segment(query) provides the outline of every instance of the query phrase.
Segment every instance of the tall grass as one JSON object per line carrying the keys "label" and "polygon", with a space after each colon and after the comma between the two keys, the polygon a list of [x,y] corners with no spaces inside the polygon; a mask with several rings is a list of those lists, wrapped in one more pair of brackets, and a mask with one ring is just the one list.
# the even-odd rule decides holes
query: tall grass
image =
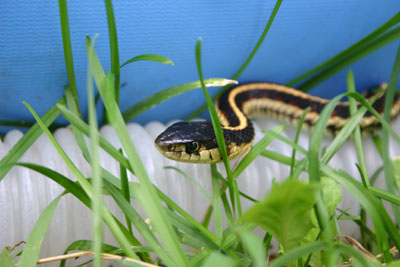
{"label": "tall grass", "polygon": [[[400,198],[396,193],[399,185],[398,160],[393,164],[388,152],[389,136],[400,143],[400,137],[389,125],[389,113],[393,100],[400,67],[400,47],[396,56],[385,104],[384,118],[377,113],[369,102],[355,91],[355,83],[351,71],[348,76],[348,93],[338,96],[326,105],[310,138],[310,147],[304,148],[297,143],[301,122],[294,140],[290,140],[281,135],[284,124],[263,132],[263,136],[232,171],[227,159],[222,131],[207,88],[211,86],[223,86],[234,84],[235,80],[223,79],[204,79],[202,74],[201,53],[201,40],[197,42],[195,50],[199,80],[166,89],[142,101],[123,112],[118,108],[119,88],[119,68],[140,60],[150,60],[171,65],[173,61],[162,56],[150,54],[135,56],[120,65],[116,27],[111,1],[105,1],[109,28],[111,61],[111,71],[105,72],[96,53],[93,40],[86,38],[86,47],[89,66],[87,83],[89,114],[89,122],[85,122],[81,117],[73,69],[72,53],[70,41],[66,1],[59,0],[63,41],[69,84],[65,89],[65,97],[58,101],[41,119],[29,105],[25,103],[37,122],[0,162],[0,181],[15,164],[34,170],[59,184],[65,191],[52,201],[43,212],[35,225],[21,254],[17,254],[11,249],[3,249],[0,258],[7,266],[13,266],[13,260],[20,266],[34,266],[38,260],[40,248],[60,199],[67,194],[71,194],[93,211],[93,240],[77,240],[64,250],[66,254],[74,250],[88,250],[94,252],[94,265],[101,266],[104,253],[113,254],[116,261],[122,264],[140,266],[162,263],[168,266],[264,266],[270,260],[268,255],[272,237],[277,240],[283,249],[278,257],[270,262],[270,266],[323,266],[332,266],[350,261],[357,266],[377,266],[381,263],[398,264],[390,252],[392,245],[400,250],[400,238],[398,227]],[[225,178],[212,164],[211,169],[213,194],[209,201],[211,206],[206,215],[203,223],[197,221],[166,195],[153,185],[129,136],[124,122],[170,98],[200,86],[203,90],[227,173]],[[375,31],[344,51],[289,83],[296,84],[302,81],[301,89],[306,90],[378,48],[399,38],[400,17],[398,13]],[[255,200],[242,193],[235,180],[259,155],[290,167],[290,176],[283,182],[274,184],[265,199]],[[383,190],[375,187],[372,181],[377,176],[367,172],[358,122],[367,111],[377,117],[383,126],[382,149],[383,166],[388,190]],[[46,134],[72,173],[77,179],[77,183],[52,169],[29,163],[16,163],[42,132]],[[48,128],[60,113],[71,123],[75,138],[84,157],[92,166],[92,177],[85,177],[59,145]],[[336,104],[345,95],[350,98],[351,117],[329,146],[322,150],[321,145],[327,123]],[[329,161],[352,134],[358,158],[359,173],[362,183],[344,171],[330,167]],[[102,98],[108,119],[122,144],[123,154],[99,135],[95,111],[92,80],[93,78]],[[363,244],[373,247],[366,258],[366,252],[338,241],[340,231],[336,222],[347,217],[359,224],[364,239]],[[370,217],[373,223],[373,229],[368,228],[364,218],[335,213],[343,191],[339,185],[345,188],[361,205],[366,216]],[[100,166],[98,152],[100,147],[120,163],[120,177],[115,176]],[[233,78],[237,79],[254,56],[272,24],[282,1],[278,0],[261,37],[249,57]],[[110,195],[124,215],[124,222],[115,218],[102,201],[103,194]],[[292,147],[294,153],[290,157],[268,150],[268,145],[273,141],[284,142]],[[113,247],[102,240],[103,223],[109,228],[119,245]],[[242,214],[239,195],[254,201],[253,207]],[[383,205],[383,200],[391,203],[396,219],[394,223]],[[138,203],[149,220],[145,220],[130,201]],[[263,239],[252,232],[258,226],[265,230]],[[139,182],[128,182],[127,172],[134,173]],[[213,214],[215,232],[207,228]],[[297,180],[301,173],[306,173],[309,178],[304,181]],[[84,140],[85,135],[91,138],[90,150]],[[227,227],[221,220],[228,218]],[[383,258],[369,255],[383,254]],[[230,198],[225,196],[228,188]],[[185,175],[183,170],[174,169]],[[358,108],[356,102],[362,103]]]}

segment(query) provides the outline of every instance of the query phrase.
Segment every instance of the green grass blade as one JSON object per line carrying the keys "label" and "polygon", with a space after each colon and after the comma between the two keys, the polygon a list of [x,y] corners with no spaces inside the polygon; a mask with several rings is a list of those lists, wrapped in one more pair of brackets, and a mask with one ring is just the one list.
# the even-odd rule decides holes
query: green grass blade
{"label": "green grass blade", "polygon": [[399,39],[400,37],[400,26],[399,26],[391,30],[378,37],[372,41],[358,48],[353,52],[340,59],[326,67],[324,70],[317,74],[298,86],[297,88],[303,91],[307,91],[317,85],[321,83],[346,67],[370,54],[375,51],[388,44]]}
{"label": "green grass blade", "polygon": [[220,183],[216,173],[217,172],[215,164],[211,164],[211,168],[212,190],[212,203],[214,214],[214,220],[215,230],[216,236],[220,239],[222,239],[223,235],[222,224],[222,212],[220,194]]}
{"label": "green grass blade", "polygon": [[362,265],[354,265],[357,266],[379,266],[372,262],[367,260],[359,251],[347,245],[337,244],[333,244],[333,248],[331,243],[320,241],[314,241],[316,242],[309,243],[305,245],[298,247],[287,253],[286,253],[272,262],[269,266],[272,267],[284,266],[289,263],[294,262],[301,257],[311,253],[330,249],[331,248],[336,252],[340,252],[340,253],[354,257]]}
{"label": "green grass blade", "polygon": [[117,31],[116,26],[114,13],[113,11],[112,0],[105,0],[105,2],[107,17],[109,37],[110,49],[111,67],[111,71],[113,72],[115,79],[115,98],[117,103],[119,103],[120,78],[119,56],[118,41]]}
{"label": "green grass blade", "polygon": [[195,49],[197,67],[201,85],[206,101],[214,131],[218,145],[221,156],[226,170],[230,197],[233,212],[236,213],[236,206],[240,200],[235,198],[235,187],[230,166],[227,155],[225,141],[223,131],[221,127],[219,119],[213,104],[213,102],[206,88],[203,78],[202,72],[201,51],[201,38],[199,38],[196,44],[196,51]]}
{"label": "green grass blade", "polygon": [[[64,106],[62,105],[57,105],[57,108],[64,117],[75,127],[81,132],[87,136],[89,137],[90,133],[89,134],[90,130],[89,125],[88,125],[82,120]],[[119,151],[100,135],[98,135],[99,141],[100,146],[115,159],[126,168],[130,170],[131,170],[131,168],[128,161]]]}
{"label": "green grass blade", "polygon": [[[130,194],[128,177],[127,170],[121,163],[120,166],[120,171],[121,189],[123,194],[126,201],[129,202],[130,202]],[[131,234],[133,235],[132,224],[132,223],[128,217],[126,215],[125,217],[127,226]],[[123,154],[122,150],[120,150],[120,153]]]}
{"label": "green grass blade", "polygon": [[[295,145],[298,145],[298,141],[303,124],[306,116],[310,110],[310,107],[309,107],[305,109],[301,117],[300,118],[296,131],[294,142]],[[294,176],[294,167],[296,160],[296,152],[297,150],[294,146],[293,148],[292,155],[292,159],[290,167],[290,174],[289,174],[292,179],[296,179],[299,177]]]}
{"label": "green grass blade", "polygon": [[252,266],[257,267],[265,267],[266,257],[265,251],[262,242],[259,238],[258,236],[251,232],[247,231],[241,231],[241,229],[236,229],[237,233],[240,239],[243,246],[246,250],[252,261]]}
{"label": "green grass blade", "polygon": [[[261,46],[273,22],[282,2],[282,0],[277,0],[275,4],[274,8],[264,29],[263,32],[249,56],[244,63],[234,75],[232,79],[235,80],[239,78],[242,73],[246,68],[249,64],[256,53]],[[188,121],[192,120],[197,117],[207,108],[207,104],[204,104],[199,108],[192,113],[186,120]],[[230,86],[225,86],[214,95],[213,99],[214,101],[220,97],[224,91],[226,91],[229,87]]]}
{"label": "green grass blade", "polygon": [[[63,43],[65,61],[69,84],[69,87],[74,98],[76,103],[78,103],[78,95],[77,88],[74,71],[72,49],[70,35],[68,15],[67,0],[59,0],[60,23]],[[80,110],[78,105],[78,111],[80,117],[81,115]]]}
{"label": "green grass blade", "polygon": [[48,230],[51,220],[52,219],[56,208],[63,194],[61,194],[52,201],[45,209],[41,214],[29,236],[28,240],[25,246],[20,259],[18,262],[18,266],[35,266],[39,256],[40,250],[41,245]]}
{"label": "green grass blade", "polygon": [[[29,128],[35,125],[35,122],[24,121],[6,120],[0,120],[0,125],[5,126],[10,126],[14,128]],[[58,128],[65,127],[64,125],[54,123],[50,126],[48,127],[53,130],[54,130]]]}
{"label": "green grass blade", "polygon": [[400,192],[400,157],[395,157],[393,160],[393,173],[394,183],[398,192]]}
{"label": "green grass blade", "polygon": [[130,63],[138,61],[151,61],[173,66],[174,64],[172,60],[166,57],[160,55],[152,54],[141,54],[143,55],[136,56],[124,62],[120,67],[121,68]]}
{"label": "green grass blade", "polygon": [[[367,189],[369,185],[369,181],[368,174],[364,154],[362,142],[360,126],[359,125],[355,127],[354,134],[354,142],[358,159],[359,165],[360,175],[364,185]],[[355,88],[355,84],[353,72],[349,70],[347,78],[347,84],[348,92],[356,92]],[[354,99],[353,98],[349,98],[349,104],[350,116],[353,117],[357,111],[357,105]]]}
{"label": "green grass blade", "polygon": [[92,43],[87,36],[86,46],[92,73],[106,109],[109,120],[116,132],[120,140],[122,146],[127,156],[129,163],[140,183],[142,189],[138,192],[138,196],[144,209],[151,219],[154,226],[163,242],[171,260],[178,266],[187,266],[187,261],[182,248],[179,243],[178,238],[171,225],[163,208],[153,185],[150,180],[138,154],[133,144],[123,118],[113,96],[113,90],[114,82],[112,73],[108,73],[106,78],[103,70]]}
{"label": "green grass blade", "polygon": [[[336,105],[343,96],[343,94],[341,94],[332,99],[328,104],[326,104],[320,115],[320,116],[313,130],[310,138],[309,147],[309,153],[308,158],[309,166],[308,170],[309,174],[310,183],[313,184],[319,185],[321,179],[320,172],[320,151],[323,138],[325,134],[326,127],[329,119]],[[329,217],[324,201],[323,202],[322,190],[318,190],[315,196],[316,196],[317,203],[315,207],[315,211],[319,225],[320,229],[326,232],[324,236],[325,240],[329,241],[333,240],[333,234],[329,225]]]}
{"label": "green grass blade", "polygon": [[244,63],[240,68],[235,74],[232,79],[237,80],[249,64],[261,46],[266,36],[269,31],[281,5],[282,1],[283,0],[277,0],[275,4],[274,8],[262,33],[260,37],[255,46],[251,52],[249,56]]}
{"label": "green grass blade", "polygon": [[[194,82],[186,83],[166,89],[156,93],[149,97],[141,101],[124,111],[122,114],[125,121],[128,121],[132,119],[147,110],[152,108],[161,103],[175,96],[188,91],[201,87],[200,81],[196,81]],[[237,81],[226,79],[212,78],[204,80],[205,85],[208,87],[218,87],[223,86],[227,84],[237,84]]]}
{"label": "green grass blade", "polygon": [[[39,125],[43,131],[47,136],[68,167],[75,176],[86,193],[90,199],[93,199],[93,191],[91,186],[89,183],[67,155],[66,154],[49,130],[40,118],[27,102],[23,102],[28,108],[37,121]],[[121,230],[115,220],[105,206],[102,206],[103,218],[107,224],[114,235],[116,239],[120,244],[128,256],[136,259],[138,258],[131,248],[129,243],[121,231]]]}
{"label": "green grass blade", "polygon": [[205,198],[209,201],[211,201],[211,198],[204,188],[200,185],[198,181],[191,176],[180,169],[176,167],[172,166],[164,166],[164,169],[168,169],[173,170],[177,172],[182,175],[182,176],[188,180],[194,185],[195,185]]}
{"label": "green grass blade", "polygon": [[81,185],[90,198],[92,198],[93,194],[92,193],[92,189],[90,185],[85,178],[78,169],[69,158],[62,148],[48,129],[37,114],[27,102],[24,102],[24,103],[35,118],[45,134],[46,134],[67,165],[70,170],[74,173]]}
{"label": "green grass blade", "polygon": [[385,129],[392,137],[396,142],[400,143],[400,137],[391,127],[389,123],[380,116],[380,115],[364,97],[360,94],[356,92],[352,93],[348,93],[347,96],[352,97],[362,104],[362,105],[366,107],[371,114],[374,115],[381,124],[383,129]]}
{"label": "green grass blade", "polygon": [[5,247],[0,253],[0,262],[3,264],[2,267],[14,267],[14,260],[13,262],[14,256],[9,255],[12,251],[7,247]]}
{"label": "green grass blade", "polygon": [[178,213],[184,218],[192,225],[196,227],[199,231],[209,239],[215,243],[218,241],[218,240],[214,234],[209,231],[200,223],[191,216],[178,205],[174,202],[166,195],[161,191],[158,189],[156,189],[160,197],[165,204],[172,209]]}
{"label": "green grass blade", "polygon": [[[65,250],[63,254],[66,255],[68,252],[73,251],[87,251],[92,250],[93,246],[93,242],[90,240],[79,240],[72,242]],[[105,253],[109,253],[117,255],[120,250],[119,248],[106,244],[102,244],[102,251]],[[66,260],[62,260],[60,263],[60,267],[64,267],[66,263]]]}
{"label": "green grass blade", "polygon": [[[77,144],[81,151],[85,159],[90,163],[91,161],[91,157],[86,143],[82,134],[79,130],[77,130],[75,126],[72,125],[73,134]],[[78,117],[79,117],[79,113],[77,107],[78,107],[78,103],[76,103],[73,97],[71,90],[69,90],[66,86],[65,89],[65,95],[68,106],[73,113]]]}
{"label": "green grass blade", "polygon": [[353,53],[361,47],[372,41],[380,35],[384,33],[391,28],[400,22],[400,12],[399,12],[391,18],[381,26],[365,37],[348,48],[331,58],[314,68],[310,70],[296,78],[287,83],[288,86],[293,86],[297,83],[311,76],[319,71],[335,62],[347,57]]}
{"label": "green grass blade", "polygon": [[[93,212],[92,222],[93,226],[93,242],[94,262],[94,266],[98,267],[102,267],[102,260],[101,256],[102,252],[103,234],[102,210],[103,202],[102,196],[103,184],[101,174],[99,150],[98,129],[96,112],[94,100],[93,86],[92,81],[90,68],[90,64],[88,64],[87,78],[88,112],[90,132],[91,154],[91,168],[93,192],[92,210]],[[81,132],[80,135],[82,137]]]}
{"label": "green grass blade", "polygon": [[[292,162],[291,158],[287,156],[281,154],[274,151],[268,150],[264,150],[259,154],[265,157],[273,160],[279,163],[284,164],[290,166]],[[295,165],[298,164],[299,161],[295,161]]]}
{"label": "green grass blade", "polygon": [[299,247],[295,248],[281,256],[276,259],[267,266],[271,267],[275,267],[284,266],[289,263],[294,262],[299,258],[306,255],[316,252],[328,249],[330,245],[330,243],[322,241],[315,241]]}
{"label": "green grass blade", "polygon": [[178,215],[169,209],[165,209],[167,213],[171,219],[171,224],[172,222],[173,226],[180,230],[180,232],[183,232],[188,234],[186,238],[190,237],[191,239],[196,240],[197,244],[194,244],[194,248],[198,247],[200,244],[200,247],[206,247],[210,249],[216,250],[220,250],[226,252],[223,248],[222,248],[216,243],[211,240],[205,235],[196,227],[182,217]]}
{"label": "green grass blade", "polygon": [[105,180],[104,183],[105,188],[111,195],[123,212],[128,217],[130,221],[134,223],[136,228],[155,252],[156,252],[158,257],[162,259],[164,263],[169,265],[173,263],[166,253],[166,251],[161,247],[156,238],[150,230],[148,226],[137,212],[125,198],[122,192],[121,192],[109,182]]}
{"label": "green grass blade", "polygon": [[[400,69],[400,45],[399,45],[388,87],[386,90],[386,94],[384,106],[384,113],[383,117],[386,122],[390,123],[392,117],[391,114],[391,110],[393,102],[396,92],[396,86],[398,81]],[[393,172],[393,166],[392,161],[390,157],[390,151],[389,147],[390,145],[389,134],[387,128],[384,128],[382,132],[382,147],[383,157],[382,157],[384,168],[384,175],[387,189],[391,193],[395,193],[395,186]],[[392,205],[393,214],[398,225],[400,222],[400,210],[398,206]]]}
{"label": "green grass blade", "polygon": [[[18,161],[21,156],[23,155],[42,133],[40,126],[36,122],[28,131],[9,151],[0,161],[0,182],[12,167],[12,164]],[[42,118],[43,123],[48,127],[58,116],[60,114],[55,105],[47,111]],[[63,97],[56,103],[61,104],[65,104],[65,98]]]}
{"label": "green grass blade", "polygon": [[302,153],[300,154],[306,155],[308,154],[306,150],[302,147],[294,142],[283,136],[273,131],[269,130],[265,130],[261,131],[265,134],[269,134],[270,135],[278,140],[279,140],[287,144],[298,151]]}
{"label": "green grass blade", "polygon": [[[17,165],[25,167],[33,170],[49,178],[64,188],[68,192],[75,196],[78,199],[86,206],[90,209],[91,207],[91,202],[89,198],[78,182],[73,182],[68,178],[57,172],[46,167],[34,164],[28,163],[17,163]],[[129,233],[117,220],[116,223],[120,229],[128,239],[131,244],[135,246],[141,246],[140,242],[136,240],[134,236]],[[116,184],[120,183],[117,178],[113,177],[116,181],[117,180]],[[103,176],[107,173],[103,168]]]}
{"label": "green grass blade", "polygon": [[381,199],[385,200],[395,205],[400,206],[400,197],[393,193],[383,190],[382,189],[370,186],[368,189],[372,193],[377,197]]}
{"label": "green grass blade", "polygon": [[[256,145],[252,146],[251,150],[248,152],[235,169],[232,175],[235,180],[261,152],[262,153],[269,144],[275,139],[274,136],[273,136],[268,133],[266,133],[266,134]],[[280,125],[271,130],[271,132],[274,132],[278,134],[282,133],[285,128],[285,125]]]}
{"label": "green grass blade", "polygon": [[334,180],[345,188],[353,195],[364,208],[367,211],[373,222],[376,234],[378,248],[379,252],[383,252],[387,261],[390,261],[391,257],[389,253],[390,246],[389,245],[385,229],[385,227],[389,235],[398,248],[400,244],[400,237],[392,221],[386,211],[381,202],[371,195],[371,194],[361,183],[356,181],[350,176],[342,171],[334,170],[325,165],[321,165],[321,169],[323,173]]}
{"label": "green grass blade", "polygon": [[68,192],[69,192],[85,205],[90,208],[90,200],[88,196],[79,184],[73,181],[61,174],[55,171],[44,166],[39,165],[30,163],[17,163],[16,165],[25,167],[35,171],[49,178],[61,186]]}
{"label": "green grass blade", "polygon": [[366,107],[362,107],[350,117],[348,121],[345,125],[335,137],[333,141],[331,143],[327,148],[324,154],[322,155],[321,162],[326,163],[328,163],[341,147],[349,138],[352,133],[353,133],[355,128],[357,127],[359,122],[362,118],[367,110],[367,108]]}

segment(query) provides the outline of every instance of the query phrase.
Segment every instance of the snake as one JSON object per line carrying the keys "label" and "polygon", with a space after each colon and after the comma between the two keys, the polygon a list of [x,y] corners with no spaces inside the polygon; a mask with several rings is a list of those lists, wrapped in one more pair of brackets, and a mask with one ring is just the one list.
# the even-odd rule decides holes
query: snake
{"label": "snake", "polygon": [[[330,100],[308,94],[293,88],[273,83],[261,82],[240,84],[227,90],[218,98],[215,106],[224,136],[228,159],[232,159],[248,150],[254,141],[255,133],[251,118],[258,116],[266,116],[296,125],[307,108],[310,110],[304,116],[303,128],[311,130],[315,126],[321,112]],[[189,122],[177,122],[171,125],[155,139],[155,146],[165,157],[177,161],[193,163],[215,163],[222,160],[212,124],[206,121],[193,121]],[[342,101],[337,104],[327,122],[326,133],[330,135],[337,135],[350,118],[349,101]],[[382,84],[379,88],[371,89],[364,92],[364,97],[369,101],[376,99],[372,106],[379,114],[383,114],[385,99],[385,92],[386,84]],[[380,122],[373,114],[367,111],[358,123],[363,134],[374,134],[380,127]],[[392,121],[400,112],[400,95],[396,93],[391,110]]]}

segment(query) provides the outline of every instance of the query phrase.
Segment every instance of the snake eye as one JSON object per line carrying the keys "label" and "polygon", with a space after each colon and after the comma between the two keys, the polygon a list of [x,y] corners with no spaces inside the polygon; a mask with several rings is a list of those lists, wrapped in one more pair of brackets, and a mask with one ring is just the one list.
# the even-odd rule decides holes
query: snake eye
{"label": "snake eye", "polygon": [[187,153],[191,153],[196,152],[199,148],[200,147],[198,142],[190,142],[186,144],[186,151]]}

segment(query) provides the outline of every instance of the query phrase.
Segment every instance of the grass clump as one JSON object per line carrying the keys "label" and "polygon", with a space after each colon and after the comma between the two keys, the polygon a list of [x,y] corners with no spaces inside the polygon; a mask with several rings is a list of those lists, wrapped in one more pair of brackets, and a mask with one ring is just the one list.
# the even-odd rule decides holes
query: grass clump
{"label": "grass clump", "polygon": [[[397,54],[388,88],[383,119],[373,108],[371,104],[355,91],[355,83],[351,71],[348,76],[348,93],[337,96],[325,107],[310,138],[310,145],[307,149],[298,145],[298,137],[307,109],[299,124],[294,141],[282,136],[284,124],[263,132],[264,136],[232,170],[227,159],[222,131],[207,86],[224,86],[217,96],[238,78],[254,56],[270,28],[282,1],[278,0],[263,33],[253,51],[233,79],[203,79],[201,63],[201,39],[198,40],[195,51],[199,76],[199,81],[179,85],[162,91],[142,101],[123,112],[119,108],[119,68],[139,60],[148,60],[173,65],[171,60],[159,55],[138,55],[120,65],[119,60],[117,31],[111,1],[105,1],[110,35],[111,71],[105,72],[96,54],[93,39],[85,38],[88,60],[88,97],[89,119],[86,123],[81,116],[74,76],[66,6],[66,1],[59,0],[64,50],[70,85],[65,88],[65,95],[41,118],[25,103],[37,122],[0,162],[0,182],[14,164],[34,170],[59,184],[65,191],[54,199],[43,212],[35,225],[21,254],[15,254],[12,248],[5,248],[0,255],[0,260],[10,267],[15,260],[21,266],[34,266],[37,262],[42,242],[60,199],[67,194],[71,194],[93,211],[93,240],[76,240],[65,250],[65,254],[75,250],[94,256],[94,266],[102,266],[102,258],[110,258],[124,265],[133,266],[153,266],[161,263],[168,266],[265,266],[268,261],[271,266],[330,266],[351,263],[357,266],[379,266],[383,263],[398,265],[391,252],[400,249],[400,236],[398,228],[400,197],[396,195],[399,187],[399,159],[392,160],[389,156],[389,136],[400,143],[400,137],[389,125],[390,112],[400,68],[400,48]],[[219,173],[215,165],[211,166],[213,196],[208,197],[210,206],[203,222],[199,222],[150,182],[150,179],[130,138],[125,123],[146,110],[174,96],[199,87],[203,90],[225,166],[226,177]],[[374,32],[341,53],[289,83],[294,84],[302,83],[301,88],[305,90],[315,85],[362,57],[400,37],[399,30],[400,12]],[[238,177],[260,155],[290,167],[290,176],[283,182],[274,184],[265,199],[255,200],[243,193],[236,182]],[[383,133],[380,145],[387,190],[376,188],[373,181],[379,174],[368,175],[358,123],[366,111],[371,112],[382,123]],[[43,131],[76,178],[76,182],[54,170],[30,163],[15,163]],[[59,145],[48,128],[59,114],[63,115],[70,123],[82,154],[92,167],[91,177],[85,177]],[[336,104],[344,95],[350,98],[351,118],[327,148],[322,150],[321,146],[327,122]],[[352,134],[358,158],[359,173],[362,182],[344,171],[330,167],[329,161]],[[100,136],[98,131],[92,82],[93,78],[104,105],[107,120],[115,130],[121,143],[124,154]],[[351,219],[360,225],[363,246],[373,248],[368,251],[354,245],[355,241],[342,235],[337,222],[343,219]],[[345,210],[340,214],[337,209],[342,193],[341,184],[362,206],[361,216],[348,215]],[[99,147],[120,163],[120,177],[116,177],[100,166]],[[290,157],[268,150],[267,146],[275,140],[284,142],[292,147],[294,154]],[[103,203],[103,194],[110,195],[125,216],[123,221],[118,220]],[[102,239],[103,223],[109,228],[118,242],[118,246],[106,244]],[[272,237],[279,242],[281,249],[277,259],[268,258]],[[248,211],[242,213],[240,195],[254,202]],[[383,199],[391,204],[395,218],[394,222],[383,205]],[[264,229],[264,238],[254,235],[253,230],[258,226]],[[127,178],[128,171],[136,175],[138,182],[129,182]],[[132,200],[139,204],[147,219],[131,204]],[[367,228],[366,217],[372,218],[373,229]],[[215,231],[208,229],[213,215]],[[309,178],[303,181],[298,179],[302,172]],[[90,149],[84,140],[84,136],[90,137]],[[193,180],[180,169],[172,168],[176,171]],[[339,241],[344,238],[351,241],[350,245]],[[362,104],[357,108],[356,101]]]}

